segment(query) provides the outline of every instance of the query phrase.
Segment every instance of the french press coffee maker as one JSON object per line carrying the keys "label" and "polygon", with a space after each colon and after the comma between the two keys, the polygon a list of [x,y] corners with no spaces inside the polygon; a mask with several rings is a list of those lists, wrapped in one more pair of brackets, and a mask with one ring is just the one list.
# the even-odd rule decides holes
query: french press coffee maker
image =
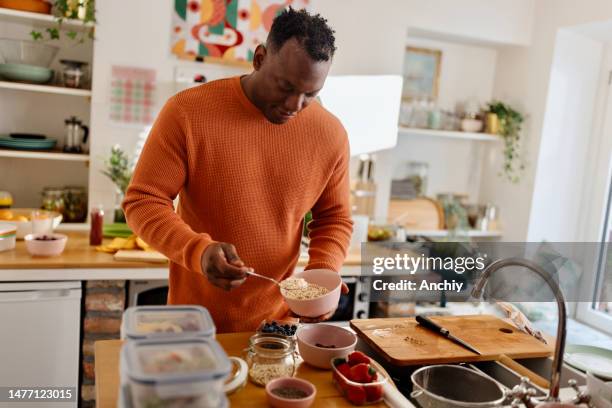
{"label": "french press coffee maker", "polygon": [[65,139],[64,152],[71,153],[81,153],[85,151],[89,132],[89,128],[74,116],[73,116],[65,120],[65,132],[66,130]]}

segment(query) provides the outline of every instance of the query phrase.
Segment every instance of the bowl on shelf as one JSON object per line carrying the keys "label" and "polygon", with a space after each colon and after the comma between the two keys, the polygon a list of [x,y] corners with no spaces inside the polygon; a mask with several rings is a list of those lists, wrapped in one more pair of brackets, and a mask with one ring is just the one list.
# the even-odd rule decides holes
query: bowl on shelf
{"label": "bowl on shelf", "polygon": [[34,66],[48,68],[58,52],[59,48],[57,47],[31,41],[19,40],[4,38],[0,38],[0,56],[5,64],[14,64]]}
{"label": "bowl on shelf", "polygon": [[68,237],[64,234],[50,233],[40,233],[36,234],[27,234],[24,239],[28,253],[33,256],[50,257],[59,255],[64,251]]}
{"label": "bowl on shelf", "polygon": [[466,118],[461,121],[461,130],[465,132],[476,133],[481,132],[483,128],[483,121],[479,119],[476,119]]}
{"label": "bowl on shelf", "polygon": [[40,84],[46,84],[52,80],[54,71],[48,68],[32,65],[22,64],[4,63],[0,65],[0,77],[10,81],[31,83]]}
{"label": "bowl on shelf", "polygon": [[311,299],[297,299],[293,297],[286,296],[281,288],[281,293],[292,312],[299,316],[306,317],[316,317],[324,315],[336,309],[340,298],[342,280],[339,273],[326,269],[312,269],[307,271],[298,272],[293,275],[294,278],[301,278],[310,284],[315,284],[324,287],[329,291],[325,294]]}
{"label": "bowl on shelf", "polygon": [[303,379],[291,377],[281,377],[268,382],[265,388],[268,402],[271,407],[278,408],[307,408],[311,406],[314,401],[316,393],[316,387],[311,383]]}
{"label": "bowl on shelf", "polygon": [[338,326],[332,324],[318,323],[320,324],[305,325],[300,327],[296,333],[299,352],[304,361],[309,364],[316,367],[331,370],[331,361],[335,358],[347,357],[350,353],[354,351],[357,341],[357,337],[353,332]]}

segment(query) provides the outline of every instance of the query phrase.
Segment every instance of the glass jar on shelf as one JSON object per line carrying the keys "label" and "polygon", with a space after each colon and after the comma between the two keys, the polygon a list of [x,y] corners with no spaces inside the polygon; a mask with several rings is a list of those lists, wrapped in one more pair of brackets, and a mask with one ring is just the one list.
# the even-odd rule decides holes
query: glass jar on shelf
{"label": "glass jar on shelf", "polygon": [[42,196],[42,203],[41,208],[48,211],[54,211],[64,215],[65,206],[64,197],[64,189],[56,187],[47,187],[43,189]]}
{"label": "glass jar on shelf", "polygon": [[248,372],[250,380],[256,385],[264,386],[271,380],[282,377],[291,377],[295,375],[297,367],[297,360],[294,345],[290,340],[259,333],[252,336],[249,341],[249,346],[244,351],[244,356],[249,368]]}
{"label": "glass jar on shelf", "polygon": [[87,202],[87,192],[84,187],[76,186],[68,186],[64,188],[63,196],[64,204],[64,222],[79,223],[86,221],[87,216],[88,207]]}

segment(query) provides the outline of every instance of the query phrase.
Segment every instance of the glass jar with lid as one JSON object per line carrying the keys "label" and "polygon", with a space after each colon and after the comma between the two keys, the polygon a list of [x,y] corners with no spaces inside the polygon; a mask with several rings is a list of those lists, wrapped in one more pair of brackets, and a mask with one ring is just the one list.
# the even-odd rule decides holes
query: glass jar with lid
{"label": "glass jar with lid", "polygon": [[249,347],[244,350],[244,356],[249,368],[249,378],[255,385],[264,386],[271,380],[282,377],[290,377],[294,376],[297,368],[297,362],[294,345],[290,340],[258,333],[252,336],[249,341]]}
{"label": "glass jar with lid", "polygon": [[87,217],[88,208],[87,201],[87,192],[84,187],[76,186],[68,186],[63,189],[64,211],[64,222],[84,222]]}
{"label": "glass jar with lid", "polygon": [[41,208],[48,211],[54,211],[64,215],[65,204],[64,201],[64,192],[63,188],[53,187],[48,187],[43,189],[42,196],[42,203]]}

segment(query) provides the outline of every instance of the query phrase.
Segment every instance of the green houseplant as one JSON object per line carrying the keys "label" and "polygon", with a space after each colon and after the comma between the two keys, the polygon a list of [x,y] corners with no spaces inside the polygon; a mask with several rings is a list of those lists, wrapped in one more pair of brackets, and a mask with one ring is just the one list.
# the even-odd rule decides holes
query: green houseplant
{"label": "green houseplant", "polygon": [[119,145],[116,145],[111,148],[111,153],[109,157],[104,160],[105,168],[101,173],[105,175],[114,183],[117,191],[114,213],[114,222],[118,223],[126,221],[121,205],[132,176],[132,167],[128,155],[123,151]]}
{"label": "green houseplant", "polygon": [[508,180],[514,183],[519,182],[521,174],[524,169],[524,164],[522,160],[520,149],[521,135],[521,131],[524,118],[522,114],[503,102],[494,100],[488,104],[488,111],[497,115],[499,122],[499,131],[504,140],[504,161],[501,175]]}
{"label": "green houseplant", "polygon": [[77,30],[66,30],[65,36],[79,43],[83,43],[87,38],[94,39],[94,26],[96,22],[95,11],[95,0],[54,0],[52,5],[54,12],[56,26],[47,28],[44,32],[33,30],[29,33],[33,40],[38,41],[45,40],[45,33],[49,40],[60,40],[62,33],[62,25],[65,20],[80,20],[84,24],[89,26],[88,30],[81,32],[81,36]]}

